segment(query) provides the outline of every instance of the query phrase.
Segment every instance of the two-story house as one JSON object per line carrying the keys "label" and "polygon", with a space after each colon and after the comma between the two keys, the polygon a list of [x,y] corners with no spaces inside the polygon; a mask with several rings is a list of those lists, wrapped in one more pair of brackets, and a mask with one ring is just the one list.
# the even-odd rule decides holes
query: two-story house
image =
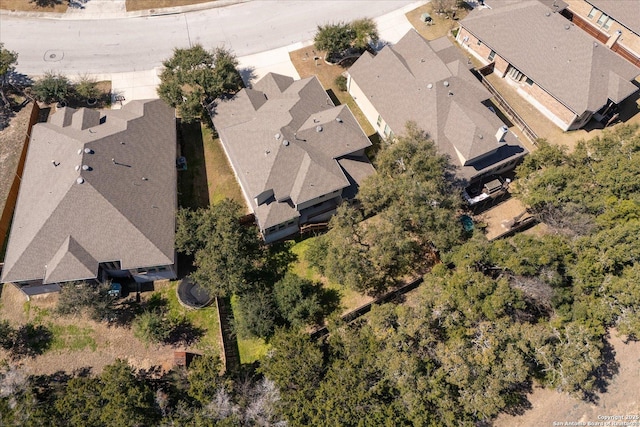
{"label": "two-story house", "polygon": [[247,204],[255,216],[264,240],[268,243],[294,234],[305,224],[327,221],[341,201],[355,197],[360,182],[375,172],[364,151],[371,143],[346,105],[335,106],[316,77],[297,80],[287,76],[269,73],[250,88],[244,89],[230,99],[218,99],[211,105],[211,116],[225,152],[240,185]]}

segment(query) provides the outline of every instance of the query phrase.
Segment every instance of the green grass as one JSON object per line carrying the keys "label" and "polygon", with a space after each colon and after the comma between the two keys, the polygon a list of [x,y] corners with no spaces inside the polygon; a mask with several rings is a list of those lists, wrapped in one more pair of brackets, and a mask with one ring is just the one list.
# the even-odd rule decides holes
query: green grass
{"label": "green grass", "polygon": [[238,338],[238,347],[240,356],[241,364],[250,364],[263,358],[271,347],[263,338]]}
{"label": "green grass", "polygon": [[[241,364],[250,364],[262,358],[270,348],[270,346],[263,338],[249,337],[238,335],[237,338],[239,355]],[[231,305],[234,315],[235,321],[237,322],[239,318],[239,311],[237,307],[238,301],[238,297],[235,295],[231,297]]]}
{"label": "green grass", "polygon": [[89,327],[80,327],[76,325],[71,325],[65,326],[49,323],[47,326],[52,333],[53,337],[49,351],[62,351],[66,350],[71,351],[80,351],[89,348],[93,351],[96,351],[97,345],[93,336],[94,330]]}
{"label": "green grass", "polygon": [[189,320],[193,326],[204,330],[204,334],[194,346],[198,350],[220,354],[219,331],[219,324],[217,311],[214,305],[201,309],[195,310],[191,310],[184,307],[179,303],[176,292],[177,281],[172,281],[169,286],[157,292],[167,301],[168,316],[173,319],[180,319],[185,318]]}
{"label": "green grass", "polygon": [[227,198],[234,200],[244,206],[245,203],[240,186],[227,159],[221,143],[218,138],[214,138],[210,129],[203,126],[202,134],[203,138],[208,180],[208,188],[210,203],[214,205]]}
{"label": "green grass", "polygon": [[297,242],[292,246],[291,251],[297,255],[297,260],[289,269],[299,276],[316,282],[320,282],[324,288],[336,291],[340,296],[341,312],[345,312],[350,311],[369,301],[369,298],[356,291],[346,288],[344,285],[332,282],[322,275],[314,268],[310,266],[305,257],[306,252],[316,237],[311,237]]}

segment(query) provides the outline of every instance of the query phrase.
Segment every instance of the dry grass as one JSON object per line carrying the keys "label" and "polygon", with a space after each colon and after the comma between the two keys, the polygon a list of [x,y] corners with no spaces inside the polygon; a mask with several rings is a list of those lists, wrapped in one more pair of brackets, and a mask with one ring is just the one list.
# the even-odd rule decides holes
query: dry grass
{"label": "dry grass", "polygon": [[30,0],[0,0],[0,9],[16,11],[37,12],[48,12],[65,13],[68,7],[68,2],[65,0],[54,0],[44,1],[43,4],[47,4],[49,6],[40,7]]}
{"label": "dry grass", "polygon": [[126,0],[126,11],[132,11],[147,10],[163,8],[170,7],[175,7],[210,2],[213,0]]}
{"label": "dry grass", "polygon": [[246,205],[240,186],[235,176],[222,147],[220,140],[213,137],[210,129],[203,127],[204,153],[209,199],[212,205],[218,203],[226,198],[232,199],[245,207],[245,213],[249,213],[249,209]]}
{"label": "dry grass", "polygon": [[[298,50],[290,52],[290,58],[293,64],[301,78],[306,78],[316,75],[333,100],[337,104],[346,104],[355,116],[366,135],[371,137],[375,132],[373,128],[348,92],[344,92],[339,89],[335,82],[337,77],[346,72],[347,68],[337,65],[333,65],[327,64],[323,59],[326,52],[317,51],[312,45]],[[314,60],[315,56],[321,59]]]}
{"label": "dry grass", "polygon": [[[458,26],[457,20],[462,19],[468,14],[469,10],[460,8],[456,11],[456,19],[449,19],[442,15],[436,14],[433,10],[433,5],[430,3],[419,7],[405,14],[405,15],[414,28],[427,40],[433,40],[447,35],[452,30]],[[432,18],[432,24],[428,25],[420,20],[422,13],[429,13]]]}

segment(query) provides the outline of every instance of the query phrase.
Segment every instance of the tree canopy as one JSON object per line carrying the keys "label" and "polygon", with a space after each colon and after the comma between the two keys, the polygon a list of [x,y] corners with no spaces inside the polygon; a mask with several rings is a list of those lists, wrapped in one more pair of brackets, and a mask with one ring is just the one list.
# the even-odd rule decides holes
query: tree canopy
{"label": "tree canopy", "polygon": [[318,26],[316,34],[314,38],[314,44],[317,49],[327,52],[327,58],[331,58],[345,51],[351,47],[361,52],[367,49],[371,43],[376,43],[379,38],[376,24],[371,18],[364,18],[348,23],[340,22],[333,24],[329,24]]}
{"label": "tree canopy", "polygon": [[236,57],[230,51],[223,48],[217,48],[212,51],[207,50],[202,46],[197,44],[190,48],[176,48],[172,57],[163,62],[164,68],[160,76],[160,84],[157,91],[160,98],[177,109],[179,115],[184,122],[191,122],[197,120],[209,121],[209,115],[206,105],[223,94],[232,94],[240,90],[243,86],[243,82],[237,70],[238,63]]}
{"label": "tree canopy", "polygon": [[217,296],[227,296],[244,291],[255,278],[255,273],[260,264],[263,255],[256,226],[240,224],[240,205],[227,199],[211,207],[196,210],[180,209],[177,215],[176,248],[180,252],[194,256],[196,269],[191,276],[196,282]]}
{"label": "tree canopy", "polygon": [[384,143],[375,160],[377,173],[364,182],[359,191],[360,208],[341,206],[330,222],[330,232],[316,240],[308,255],[309,261],[331,280],[363,292],[378,293],[397,283],[402,276],[416,273],[433,263],[436,250],[445,251],[449,249],[461,239],[462,230],[455,218],[460,202],[460,197],[449,175],[451,168],[446,157],[438,153],[432,141],[411,122],[404,135],[392,142]]}
{"label": "tree canopy", "polygon": [[72,88],[71,82],[65,76],[49,71],[40,79],[36,81],[32,87],[32,92],[37,100],[48,103],[65,101],[67,98]]}

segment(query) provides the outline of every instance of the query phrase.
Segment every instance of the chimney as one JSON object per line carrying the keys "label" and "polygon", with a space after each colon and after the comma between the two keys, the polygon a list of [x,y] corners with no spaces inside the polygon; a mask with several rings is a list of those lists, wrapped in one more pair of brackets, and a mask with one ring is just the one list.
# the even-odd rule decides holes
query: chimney
{"label": "chimney", "polygon": [[508,130],[507,126],[503,125],[498,130],[495,136],[498,143],[504,142],[504,137],[508,131]]}
{"label": "chimney", "polygon": [[612,36],[610,36],[606,44],[607,47],[611,49],[613,46],[618,40],[622,34],[622,32],[621,30],[617,30]]}

